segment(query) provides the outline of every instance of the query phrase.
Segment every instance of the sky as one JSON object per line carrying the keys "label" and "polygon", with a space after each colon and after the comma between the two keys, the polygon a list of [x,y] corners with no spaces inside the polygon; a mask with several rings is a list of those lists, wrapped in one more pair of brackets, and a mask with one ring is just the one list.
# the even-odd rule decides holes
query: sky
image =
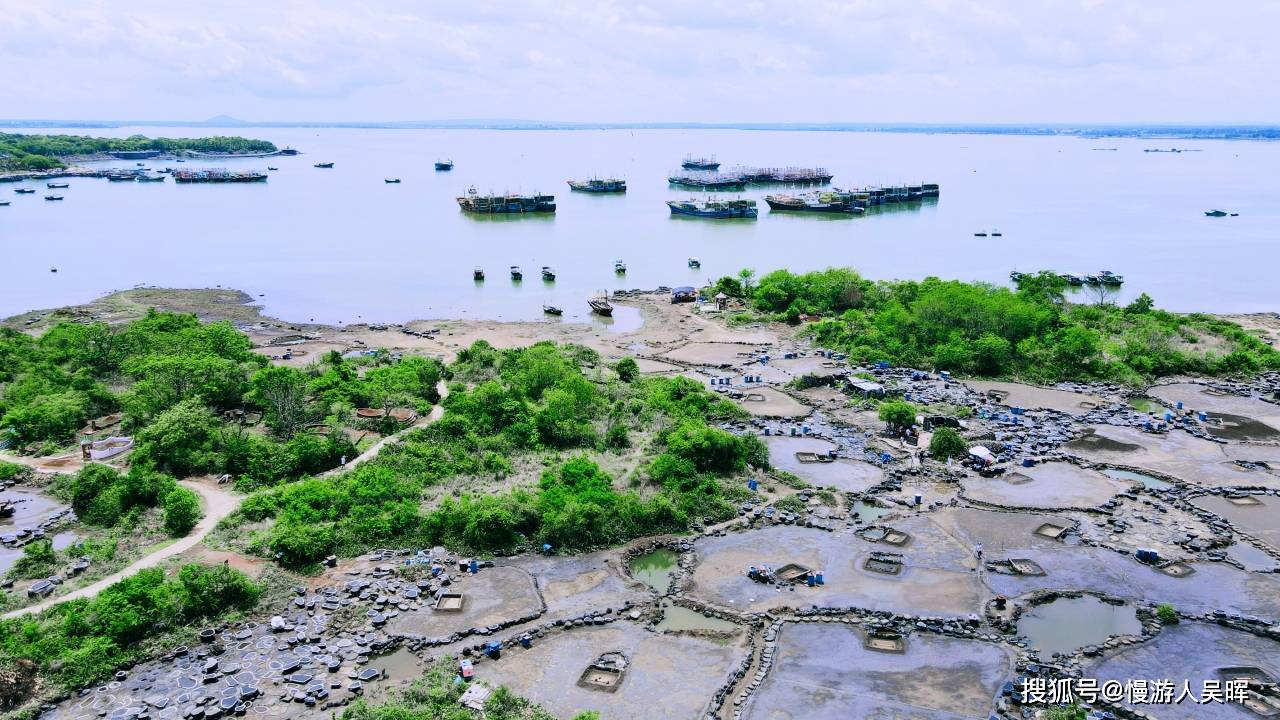
{"label": "sky", "polygon": [[576,122],[1131,123],[1275,123],[1280,121],[1280,84],[1272,74],[1280,64],[1280,3],[1273,0],[844,0],[694,0],[485,0],[440,2],[323,0],[109,0],[0,0],[0,119],[199,121],[219,114],[255,121],[386,122],[486,118]]}

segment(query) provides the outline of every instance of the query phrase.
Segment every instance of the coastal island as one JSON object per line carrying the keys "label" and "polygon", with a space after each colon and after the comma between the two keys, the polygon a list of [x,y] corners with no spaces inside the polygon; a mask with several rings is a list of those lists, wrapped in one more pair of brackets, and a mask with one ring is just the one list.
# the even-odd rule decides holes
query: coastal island
{"label": "coastal island", "polygon": [[[893,688],[926,671],[956,694],[915,700],[938,711],[988,714],[1010,667],[1046,661],[1050,646],[1027,617],[1092,602],[1120,618],[1112,632],[1204,665],[1228,665],[1222,647],[1262,648],[1273,629],[1239,618],[1280,616],[1280,575],[1248,571],[1280,564],[1280,538],[1265,511],[1280,505],[1280,482],[1264,461],[1280,436],[1278,317],[1169,314],[1144,294],[1126,305],[1073,301],[1056,273],[1024,273],[1015,289],[949,280],[872,281],[847,268],[806,273],[741,271],[700,289],[701,303],[672,304],[669,291],[616,292],[610,301],[640,310],[643,327],[609,336],[588,324],[449,320],[331,326],[267,318],[239,291],[131,289],[82,306],[27,313],[4,321],[0,334],[0,499],[19,519],[0,550],[6,568],[0,653],[12,677],[0,685],[4,709],[54,703],[45,718],[194,702],[186,686],[241,678],[228,700],[278,717],[341,717],[436,716],[461,703],[496,717],[569,717],[586,710],[628,717],[716,717],[742,706],[752,718],[793,705],[787,664],[818,631],[837,636],[841,660],[874,668],[877,653],[897,654],[910,669],[873,682],[849,678],[868,707],[893,707]],[[1109,631],[1086,623],[1057,660],[1109,674],[1128,656],[1096,652]],[[79,691],[113,679],[123,684],[110,699]],[[77,540],[57,550],[49,538],[71,529]],[[242,657],[212,651],[235,646],[260,648]],[[418,691],[395,688],[406,677],[419,678]],[[303,636],[318,650],[297,654]]]}
{"label": "coastal island", "polygon": [[272,142],[235,136],[217,136],[198,138],[149,138],[140,134],[124,138],[112,138],[66,135],[48,135],[0,133],[0,172],[57,170],[65,168],[70,163],[94,160],[135,159],[176,156],[241,157],[257,157],[294,152],[278,149]]}

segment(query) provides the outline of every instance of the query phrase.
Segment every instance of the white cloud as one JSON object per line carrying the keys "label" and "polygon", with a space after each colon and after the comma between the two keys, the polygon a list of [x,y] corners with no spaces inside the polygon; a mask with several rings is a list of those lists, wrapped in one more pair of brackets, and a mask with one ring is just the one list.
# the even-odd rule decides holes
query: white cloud
{"label": "white cloud", "polygon": [[797,2],[743,0],[446,3],[393,0],[364,4],[342,0],[175,3],[156,0],[63,0],[23,3],[0,13],[0,117],[199,118],[223,112],[253,119],[392,120],[494,117],[571,120],[1026,122],[1069,121],[1276,121],[1280,98],[1269,73],[1280,57],[1269,33],[1280,24],[1280,4],[1229,0],[1210,4],[1180,0],[1154,4],[1113,0],[918,0],[908,3],[820,0]]}

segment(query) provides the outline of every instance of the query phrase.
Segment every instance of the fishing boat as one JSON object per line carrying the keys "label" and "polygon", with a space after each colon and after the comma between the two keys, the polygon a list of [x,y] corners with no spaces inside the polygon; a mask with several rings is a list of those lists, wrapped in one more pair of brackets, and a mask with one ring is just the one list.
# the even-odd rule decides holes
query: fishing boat
{"label": "fishing boat", "polygon": [[514,266],[510,266],[510,276],[512,280],[516,281],[520,281],[523,277],[521,267],[512,265]]}
{"label": "fishing boat", "polygon": [[700,259],[696,257],[691,257],[687,259],[687,264],[689,268],[700,268],[701,264]]}
{"label": "fishing boat", "polygon": [[560,308],[552,305],[544,304],[543,307],[543,312],[550,315],[554,315],[558,316],[563,314],[563,310]]}
{"label": "fishing boat", "polygon": [[0,201],[0,206],[8,206],[12,203],[9,201]]}
{"label": "fishing boat", "polygon": [[14,193],[21,194],[34,194],[36,190],[28,188],[17,188]]}
{"label": "fishing boat", "polygon": [[187,162],[183,159],[176,159],[175,162],[180,163],[184,163]]}
{"label": "fishing boat", "polygon": [[144,163],[140,162],[136,162],[136,167],[144,167]]}
{"label": "fishing boat", "polygon": [[451,159],[449,160],[437,160],[434,164],[434,169],[437,171],[451,171],[455,165]]}
{"label": "fishing boat", "polygon": [[156,182],[163,182],[165,179],[165,175],[160,174],[158,175],[139,175],[136,180],[143,183]]}
{"label": "fishing boat", "polygon": [[1015,270],[1010,272],[1010,279],[1015,283],[1019,282],[1025,278],[1026,274],[1019,271]]}
{"label": "fishing boat", "polygon": [[1098,273],[1097,278],[1100,284],[1116,286],[1123,284],[1123,276],[1114,273],[1108,270],[1103,270]]}
{"label": "fishing boat", "polygon": [[771,210],[778,211],[806,212],[855,215],[865,212],[865,208],[860,205],[852,193],[837,191],[819,191],[798,195],[773,194],[764,197]]}
{"label": "fishing boat", "polygon": [[1063,276],[1069,286],[1079,287],[1084,285],[1084,278],[1072,274],[1068,274]]}
{"label": "fishing boat", "polygon": [[324,162],[322,163],[316,163],[313,167],[321,169],[330,169],[334,167],[334,162]]}
{"label": "fishing boat", "polygon": [[746,189],[746,181],[741,175],[710,172],[688,172],[669,176],[668,180],[669,184],[682,187],[707,191],[741,191]]}
{"label": "fishing boat", "polygon": [[115,173],[107,176],[108,181],[113,182],[129,182],[137,180],[137,176],[131,173]]}
{"label": "fishing boat", "polygon": [[552,268],[548,266],[543,266],[541,269],[541,276],[544,281],[553,281],[557,278]]}
{"label": "fishing boat", "polygon": [[588,302],[591,311],[596,314],[607,317],[612,317],[613,307],[602,291],[601,293],[589,299]]}
{"label": "fishing boat", "polygon": [[278,171],[278,167],[268,166],[267,169],[269,171]]}
{"label": "fishing boat", "polygon": [[975,238],[976,237],[987,237],[989,234],[985,231],[979,231],[974,233]]}
{"label": "fishing boat", "polygon": [[568,180],[567,182],[571,189],[575,191],[594,193],[626,193],[626,181],[618,179],[604,179],[592,178],[587,180]]}
{"label": "fishing boat", "polygon": [[466,212],[483,215],[503,214],[554,213],[556,209],[555,198],[551,195],[480,195],[473,186],[465,196],[456,198],[461,209]]}
{"label": "fishing boat", "polygon": [[384,183],[391,184],[398,184],[402,181],[398,178],[384,178]]}
{"label": "fishing boat", "polygon": [[60,201],[64,199],[63,196],[51,195],[46,195],[44,199],[47,201]]}
{"label": "fishing boat", "polygon": [[614,265],[614,269],[616,274],[625,274],[627,270],[626,264],[621,260],[617,260]]}
{"label": "fishing boat", "polygon": [[54,183],[46,183],[46,187],[49,189],[64,189],[69,187],[69,183]]}
{"label": "fishing boat", "polygon": [[476,267],[473,271],[473,280],[478,281],[483,281],[485,278],[485,273],[482,267]]}
{"label": "fishing boat", "polygon": [[1227,212],[1219,209],[1212,209],[1214,210],[1205,211],[1204,215],[1211,217],[1222,217],[1227,215]]}
{"label": "fishing boat", "polygon": [[268,176],[264,173],[245,171],[229,171],[225,169],[212,169],[186,170],[176,170],[171,174],[176,183],[184,184],[199,183],[210,183],[214,184],[237,183],[265,182]]}
{"label": "fishing boat", "polygon": [[707,157],[695,157],[688,154],[683,160],[681,164],[682,168],[693,170],[715,170],[719,168],[720,164],[714,155]]}
{"label": "fishing boat", "polygon": [[993,229],[990,233],[991,238],[992,237],[1002,237],[1002,232]]}
{"label": "fishing boat", "polygon": [[693,199],[686,201],[667,201],[671,214],[713,219],[757,219],[758,211],[755,200],[746,199],[728,200],[716,200],[698,201]]}

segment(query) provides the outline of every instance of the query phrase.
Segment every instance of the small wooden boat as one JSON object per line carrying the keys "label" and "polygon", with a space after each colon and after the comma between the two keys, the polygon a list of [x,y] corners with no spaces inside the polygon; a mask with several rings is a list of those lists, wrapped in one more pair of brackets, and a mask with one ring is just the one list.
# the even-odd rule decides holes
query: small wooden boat
{"label": "small wooden boat", "polygon": [[512,280],[517,281],[522,280],[522,269],[518,266],[510,266],[510,275]]}
{"label": "small wooden boat", "polygon": [[552,268],[548,266],[543,266],[541,269],[541,276],[544,281],[553,281],[557,278]]}
{"label": "small wooden boat", "polygon": [[984,231],[974,232],[974,237],[987,237],[988,233]]}
{"label": "small wooden boat", "polygon": [[175,159],[175,162],[180,163],[184,163],[187,162],[183,159]]}
{"label": "small wooden boat", "polygon": [[398,178],[384,178],[384,182],[388,184],[398,184],[402,181]]}
{"label": "small wooden boat", "polygon": [[626,264],[621,260],[616,260],[614,266],[615,273],[620,274],[625,274],[627,270]]}
{"label": "small wooden boat", "polygon": [[1078,287],[1084,285],[1084,278],[1072,274],[1064,275],[1064,277],[1069,286]]}
{"label": "small wooden boat", "polygon": [[334,167],[334,162],[325,162],[323,163],[317,163],[312,167],[323,169],[330,169]]}
{"label": "small wooden boat", "polygon": [[46,201],[60,201],[64,199],[63,196],[51,195],[46,195],[45,198]]}
{"label": "small wooden boat", "polygon": [[151,182],[162,182],[166,179],[164,175],[140,175],[136,178],[138,182],[146,183]]}
{"label": "small wooden boat", "polygon": [[1206,210],[1204,214],[1209,217],[1220,217],[1227,216],[1227,213],[1225,211],[1218,209],[1214,209],[1207,212]]}
{"label": "small wooden boat", "polygon": [[17,188],[14,193],[21,194],[34,194],[36,190],[28,188]]}
{"label": "small wooden boat", "polygon": [[1002,233],[998,230],[993,230],[989,233],[991,237],[1001,237]]}
{"label": "small wooden boat", "polygon": [[278,167],[268,166],[267,169],[269,171],[277,171],[278,169]]}
{"label": "small wooden boat", "polygon": [[613,307],[603,293],[589,299],[589,306],[592,312],[601,316],[612,317]]}
{"label": "small wooden boat", "polygon": [[478,281],[483,281],[485,278],[485,273],[483,268],[477,267],[473,271],[473,280]]}
{"label": "small wooden boat", "polygon": [[689,268],[700,268],[701,264],[700,259],[695,257],[691,257],[687,259],[687,264]]}
{"label": "small wooden boat", "polygon": [[449,171],[453,169],[454,165],[453,160],[437,160],[434,164],[434,169],[437,171]]}
{"label": "small wooden boat", "polygon": [[50,189],[64,189],[69,187],[69,183],[51,183],[46,183],[46,187]]}
{"label": "small wooden boat", "polygon": [[136,167],[144,167],[144,163],[140,162],[136,162]]}
{"label": "small wooden boat", "polygon": [[547,314],[552,315],[559,316],[563,314],[563,310],[561,308],[551,305],[543,304],[543,312]]}
{"label": "small wooden boat", "polygon": [[0,201],[0,206],[8,206],[10,205],[10,201]]}

